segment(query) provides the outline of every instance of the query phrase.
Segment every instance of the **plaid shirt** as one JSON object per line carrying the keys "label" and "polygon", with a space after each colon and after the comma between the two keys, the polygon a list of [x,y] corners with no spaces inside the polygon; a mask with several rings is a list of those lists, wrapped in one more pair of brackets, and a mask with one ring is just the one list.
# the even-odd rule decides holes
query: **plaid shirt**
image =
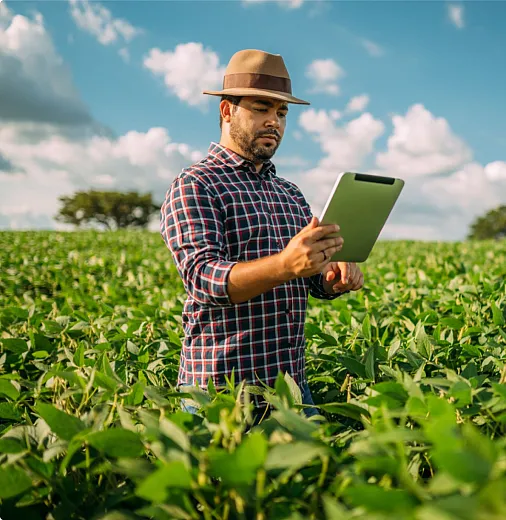
{"label": "plaid shirt", "polygon": [[331,300],[338,297],[323,291],[323,274],[292,280],[243,303],[232,304],[227,292],[227,280],[235,263],[251,261],[280,252],[297,233],[310,222],[312,215],[310,207],[299,189],[295,184],[276,175],[275,167],[271,161],[266,162],[258,174],[251,162],[219,144],[212,142],[206,158],[181,172],[168,189],[161,211],[160,232],[172,255],[188,296],[184,305],[182,319],[185,335],[181,352],[178,385],[206,387],[210,376],[216,387],[224,387],[233,370],[236,384],[244,379],[247,385],[258,385],[260,380],[272,387],[279,371],[287,372],[301,385],[305,379],[305,342],[304,327],[308,294],[319,299]]}

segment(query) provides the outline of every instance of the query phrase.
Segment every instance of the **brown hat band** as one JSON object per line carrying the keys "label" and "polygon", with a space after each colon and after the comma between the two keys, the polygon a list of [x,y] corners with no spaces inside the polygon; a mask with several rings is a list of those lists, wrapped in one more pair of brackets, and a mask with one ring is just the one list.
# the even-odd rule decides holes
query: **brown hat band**
{"label": "brown hat band", "polygon": [[248,73],[237,73],[224,76],[223,87],[225,89],[238,88],[253,88],[271,90],[283,92],[291,94],[291,80],[288,78],[278,77],[264,74]]}

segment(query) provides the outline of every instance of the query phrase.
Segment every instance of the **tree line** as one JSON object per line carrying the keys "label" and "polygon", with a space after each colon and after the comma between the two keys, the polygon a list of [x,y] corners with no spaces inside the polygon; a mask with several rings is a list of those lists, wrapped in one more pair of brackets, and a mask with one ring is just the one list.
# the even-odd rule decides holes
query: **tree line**
{"label": "tree line", "polygon": [[[154,202],[151,193],[141,194],[134,191],[123,192],[117,191],[99,191],[94,189],[87,191],[79,191],[70,196],[63,196],[59,198],[61,206],[55,218],[56,221],[81,227],[87,225],[102,225],[109,231],[130,228],[146,229],[149,224],[151,217],[160,211],[161,205]],[[476,218],[471,224],[467,238],[471,240],[502,239],[506,238],[506,205],[501,205]]]}

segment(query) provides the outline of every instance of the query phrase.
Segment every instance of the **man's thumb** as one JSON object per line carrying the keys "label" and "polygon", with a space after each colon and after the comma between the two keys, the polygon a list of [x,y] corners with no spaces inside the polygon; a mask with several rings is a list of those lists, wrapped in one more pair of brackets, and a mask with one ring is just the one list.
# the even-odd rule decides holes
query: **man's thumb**
{"label": "man's thumb", "polygon": [[318,218],[315,216],[313,216],[310,222],[306,227],[306,229],[312,229],[318,227],[319,223]]}

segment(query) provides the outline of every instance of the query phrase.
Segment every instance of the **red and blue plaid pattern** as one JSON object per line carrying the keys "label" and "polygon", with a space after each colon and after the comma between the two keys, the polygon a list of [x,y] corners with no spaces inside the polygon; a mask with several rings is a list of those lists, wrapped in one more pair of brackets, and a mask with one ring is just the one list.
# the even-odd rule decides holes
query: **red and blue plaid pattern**
{"label": "red and blue plaid pattern", "polygon": [[250,261],[280,252],[297,233],[310,222],[312,215],[310,207],[299,189],[295,184],[276,175],[275,166],[269,160],[258,174],[252,163],[219,144],[212,142],[206,158],[181,172],[168,189],[161,211],[160,231],[183,281],[188,297],[184,305],[182,320],[185,336],[181,352],[178,384],[205,387],[211,377],[216,387],[224,387],[233,370],[236,383],[243,380],[252,385],[262,382],[272,387],[279,371],[288,372],[300,386],[305,380],[305,342],[304,327],[308,293],[316,298],[330,300],[339,296],[324,292],[321,274],[293,280],[243,303],[233,304],[228,297],[227,282],[231,269],[236,263]]}

